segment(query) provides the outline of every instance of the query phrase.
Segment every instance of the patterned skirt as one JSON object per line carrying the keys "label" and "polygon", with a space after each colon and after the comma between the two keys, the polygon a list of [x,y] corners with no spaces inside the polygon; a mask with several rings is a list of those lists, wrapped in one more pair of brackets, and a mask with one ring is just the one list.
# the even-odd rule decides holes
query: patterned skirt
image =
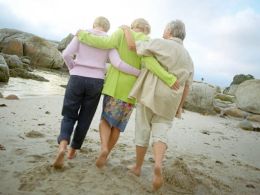
{"label": "patterned skirt", "polygon": [[120,132],[124,132],[126,126],[133,110],[134,106],[133,104],[127,103],[121,100],[117,99],[114,98],[110,96],[104,95],[103,102],[103,108],[102,115],[102,119],[104,119],[109,123],[111,127],[115,127],[121,130],[120,131]]}

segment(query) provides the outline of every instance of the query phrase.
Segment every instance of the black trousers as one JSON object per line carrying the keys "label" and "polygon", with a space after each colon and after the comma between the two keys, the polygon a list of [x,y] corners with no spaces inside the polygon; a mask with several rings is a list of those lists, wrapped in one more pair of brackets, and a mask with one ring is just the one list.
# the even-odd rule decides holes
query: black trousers
{"label": "black trousers", "polygon": [[71,75],[66,89],[63,105],[62,112],[63,118],[61,123],[61,127],[60,134],[58,138],[58,143],[63,140],[67,140],[69,144],[71,139],[74,128],[76,122],[77,122],[71,144],[71,147],[75,149],[80,149],[82,145],[90,125],[97,108],[100,98],[103,86],[104,80],[102,79],[93,78]]}

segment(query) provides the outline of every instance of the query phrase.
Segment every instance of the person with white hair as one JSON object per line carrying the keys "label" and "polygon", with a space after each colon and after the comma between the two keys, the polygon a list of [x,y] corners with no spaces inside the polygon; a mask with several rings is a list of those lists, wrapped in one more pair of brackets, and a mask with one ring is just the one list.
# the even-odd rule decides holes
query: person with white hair
{"label": "person with white hair", "polygon": [[167,147],[167,134],[169,130],[171,130],[173,120],[177,113],[182,110],[182,106],[188,93],[189,87],[192,83],[194,70],[192,60],[188,52],[183,45],[183,41],[186,35],[184,22],[175,19],[166,25],[163,35],[163,39],[153,39],[146,41],[140,41],[134,42],[129,28],[124,26],[123,28],[129,47],[136,51],[138,55],[145,56],[154,56],[162,66],[170,73],[176,76],[178,80],[176,82],[180,86],[171,89],[146,67],[151,65],[145,62],[144,67],[130,93],[129,97],[136,99],[138,103],[136,113],[135,135],[136,153],[136,164],[130,167],[130,169],[136,176],[140,176],[142,166],[147,149],[148,148],[151,134],[155,164],[154,169],[153,186],[154,190],[158,190],[163,185],[162,168],[162,163]]}

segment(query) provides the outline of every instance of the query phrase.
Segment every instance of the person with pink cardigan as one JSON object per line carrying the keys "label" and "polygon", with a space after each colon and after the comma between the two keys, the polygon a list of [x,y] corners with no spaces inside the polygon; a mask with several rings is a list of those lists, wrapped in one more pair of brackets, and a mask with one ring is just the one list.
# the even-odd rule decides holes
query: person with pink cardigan
{"label": "person with pink cardigan", "polygon": [[[103,87],[106,70],[106,63],[109,58],[114,67],[123,72],[131,75],[138,76],[140,71],[132,66],[127,64],[121,60],[119,55],[115,49],[108,50],[106,49],[99,49],[80,43],[76,35],[67,47],[63,52],[62,56],[69,70],[70,76],[66,90],[62,110],[63,120],[62,118],[60,133],[58,137],[59,149],[56,157],[53,163],[54,168],[62,168],[64,164],[64,158],[67,147],[70,143],[70,148],[67,155],[68,160],[74,158],[76,154],[76,150],[81,148],[82,145],[98,105]],[[88,32],[99,36],[105,36],[110,27],[109,21],[104,17],[99,17],[94,20],[93,29],[88,30]],[[74,130],[74,135],[71,142],[71,136]],[[75,124],[77,125],[74,129]]]}

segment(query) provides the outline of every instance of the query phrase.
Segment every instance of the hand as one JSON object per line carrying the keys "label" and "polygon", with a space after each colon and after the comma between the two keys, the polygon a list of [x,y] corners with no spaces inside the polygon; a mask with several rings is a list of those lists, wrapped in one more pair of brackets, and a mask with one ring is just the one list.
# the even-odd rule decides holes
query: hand
{"label": "hand", "polygon": [[130,30],[130,27],[126,25],[122,25],[118,28],[121,28],[123,30]]}
{"label": "hand", "polygon": [[180,87],[179,81],[177,79],[176,81],[171,87],[172,89],[177,91]]}

